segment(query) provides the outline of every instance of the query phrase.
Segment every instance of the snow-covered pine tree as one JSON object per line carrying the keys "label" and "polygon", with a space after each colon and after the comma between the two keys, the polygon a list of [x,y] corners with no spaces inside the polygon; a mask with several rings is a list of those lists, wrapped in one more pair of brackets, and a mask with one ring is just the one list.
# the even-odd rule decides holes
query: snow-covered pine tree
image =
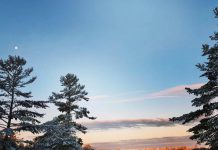
{"label": "snow-covered pine tree", "polygon": [[88,101],[89,99],[87,96],[88,93],[84,90],[85,86],[78,83],[79,79],[73,74],[68,74],[65,76],[60,77],[61,86],[64,88],[58,93],[53,92],[51,97],[50,95],[49,100],[56,105],[58,109],[61,113],[58,117],[56,117],[51,121],[47,122],[44,124],[45,128],[45,133],[43,136],[36,138],[35,143],[35,149],[54,150],[78,150],[82,149],[82,139],[77,137],[76,135],[76,131],[79,131],[83,133],[86,133],[87,128],[86,127],[82,125],[77,123],[76,120],[82,118],[95,119],[95,117],[90,117],[89,114],[90,112],[84,107],[80,107],[77,102],[84,101]]}
{"label": "snow-covered pine tree", "polygon": [[9,149],[16,146],[16,142],[15,133],[22,131],[29,131],[33,133],[38,133],[39,129],[38,123],[40,123],[37,117],[41,117],[44,115],[32,110],[32,108],[41,108],[45,109],[47,106],[45,101],[41,101],[31,100],[31,92],[26,92],[22,90],[28,85],[35,81],[36,77],[32,77],[29,75],[33,72],[33,68],[29,68],[25,69],[24,67],[26,63],[25,59],[18,56],[9,56],[6,60],[0,59],[0,139],[1,145],[3,149]]}
{"label": "snow-covered pine tree", "polygon": [[[215,41],[215,43],[211,48],[208,44],[203,45],[203,55],[201,56],[206,56],[207,58],[207,62],[200,64],[196,65],[198,69],[204,73],[200,76],[202,77],[206,77],[209,81],[198,89],[194,89],[186,88],[186,89],[189,94],[193,94],[197,97],[192,100],[192,106],[194,106],[198,108],[200,108],[195,111],[183,115],[179,117],[175,117],[170,119],[173,121],[178,121],[183,123],[184,124],[188,123],[195,120],[200,120],[198,124],[188,130],[188,131],[194,133],[191,137],[191,139],[195,140],[199,143],[203,143],[209,146],[209,148],[207,149],[214,150],[218,150],[218,32],[215,32],[213,36],[210,36],[211,40]],[[218,18],[218,8],[214,8],[215,17]]]}

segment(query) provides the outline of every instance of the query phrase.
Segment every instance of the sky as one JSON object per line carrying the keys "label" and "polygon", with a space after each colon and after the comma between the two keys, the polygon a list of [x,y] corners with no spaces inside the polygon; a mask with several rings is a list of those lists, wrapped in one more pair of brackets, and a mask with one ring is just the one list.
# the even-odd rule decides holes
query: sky
{"label": "sky", "polygon": [[[87,119],[84,123],[91,128],[86,135],[81,135],[86,143],[109,142],[123,140],[157,138],[172,136],[186,136],[190,134],[186,132],[189,126],[173,125],[164,122],[167,118],[187,113],[193,109],[190,102],[193,97],[185,93],[184,88],[189,87],[197,88],[207,81],[199,77],[201,73],[194,65],[205,60],[201,55],[201,44],[210,43],[209,37],[217,28],[217,22],[212,11],[217,5],[217,1],[181,0],[134,0],[89,0],[61,0],[39,0],[35,1],[23,0],[0,0],[0,57],[4,59],[11,55],[20,55],[28,61],[27,66],[35,68],[33,74],[37,76],[36,82],[27,88],[33,92],[33,98],[47,100],[52,91],[60,91],[59,77],[68,73],[76,74],[89,93],[90,101],[82,105],[88,107],[92,115],[97,117],[97,121],[90,123]],[[58,114],[56,107],[52,106],[44,112],[48,114],[42,120],[43,122],[51,119]]]}

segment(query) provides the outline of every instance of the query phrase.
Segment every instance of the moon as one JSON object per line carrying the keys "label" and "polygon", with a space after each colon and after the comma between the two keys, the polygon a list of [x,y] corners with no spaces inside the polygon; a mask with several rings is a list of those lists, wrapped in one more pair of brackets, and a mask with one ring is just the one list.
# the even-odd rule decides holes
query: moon
{"label": "moon", "polygon": [[17,50],[18,50],[18,46],[14,46],[14,49]]}

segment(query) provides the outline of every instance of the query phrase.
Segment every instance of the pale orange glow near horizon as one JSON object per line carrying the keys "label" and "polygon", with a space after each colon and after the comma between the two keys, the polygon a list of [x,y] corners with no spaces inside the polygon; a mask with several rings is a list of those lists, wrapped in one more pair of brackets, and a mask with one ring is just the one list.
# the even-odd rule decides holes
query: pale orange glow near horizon
{"label": "pale orange glow near horizon", "polygon": [[[91,143],[110,142],[114,142],[124,140],[143,139],[161,138],[164,137],[169,137],[186,136],[191,134],[186,131],[190,128],[190,126],[186,126],[179,125],[172,127],[173,126],[165,127],[150,127],[130,128],[111,129],[107,130],[91,130],[86,133],[87,134],[78,133],[78,136],[82,138],[85,144],[86,143]],[[34,135],[29,132],[23,132],[18,135],[19,139],[20,138],[31,140],[38,135]]]}
{"label": "pale orange glow near horizon", "polygon": [[113,142],[122,140],[141,139],[145,139],[158,138],[167,137],[186,136],[191,134],[186,131],[190,128],[190,126],[186,126],[179,125],[172,127],[173,126],[165,127],[150,127],[132,128],[112,129],[108,130],[100,131],[102,130],[97,131],[97,130],[88,131],[88,133],[84,135],[85,134],[78,134],[84,141],[84,143],[88,143],[107,142]]}

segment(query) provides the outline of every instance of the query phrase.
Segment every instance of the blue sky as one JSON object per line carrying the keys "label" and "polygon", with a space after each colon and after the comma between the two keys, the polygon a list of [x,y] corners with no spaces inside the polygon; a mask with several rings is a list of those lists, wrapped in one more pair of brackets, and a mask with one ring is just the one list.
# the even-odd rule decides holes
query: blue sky
{"label": "blue sky", "polygon": [[[34,74],[39,77],[34,84],[30,87],[33,92],[34,97],[41,99],[47,99],[52,91],[60,90],[59,77],[69,72],[74,73],[80,78],[80,82],[86,85],[86,89],[89,93],[91,97],[101,97],[96,100],[94,99],[87,104],[89,108],[99,119],[142,118],[168,117],[181,114],[191,109],[190,98],[185,97],[169,98],[167,97],[154,100],[149,99],[131,102],[116,103],[116,99],[125,99],[141,97],[147,94],[156,92],[178,86],[204,82],[205,80],[199,78],[200,72],[196,69],[195,64],[204,60],[201,56],[201,44],[210,42],[208,37],[217,29],[217,24],[212,11],[217,5],[217,1],[181,0],[135,0],[92,0],[88,1],[82,0],[39,0],[35,1],[21,0],[10,1],[6,0],[0,1],[0,50],[1,58],[5,58],[9,55],[20,55],[26,58],[28,62],[28,66],[34,66]],[[13,49],[16,45],[18,49]]]}

